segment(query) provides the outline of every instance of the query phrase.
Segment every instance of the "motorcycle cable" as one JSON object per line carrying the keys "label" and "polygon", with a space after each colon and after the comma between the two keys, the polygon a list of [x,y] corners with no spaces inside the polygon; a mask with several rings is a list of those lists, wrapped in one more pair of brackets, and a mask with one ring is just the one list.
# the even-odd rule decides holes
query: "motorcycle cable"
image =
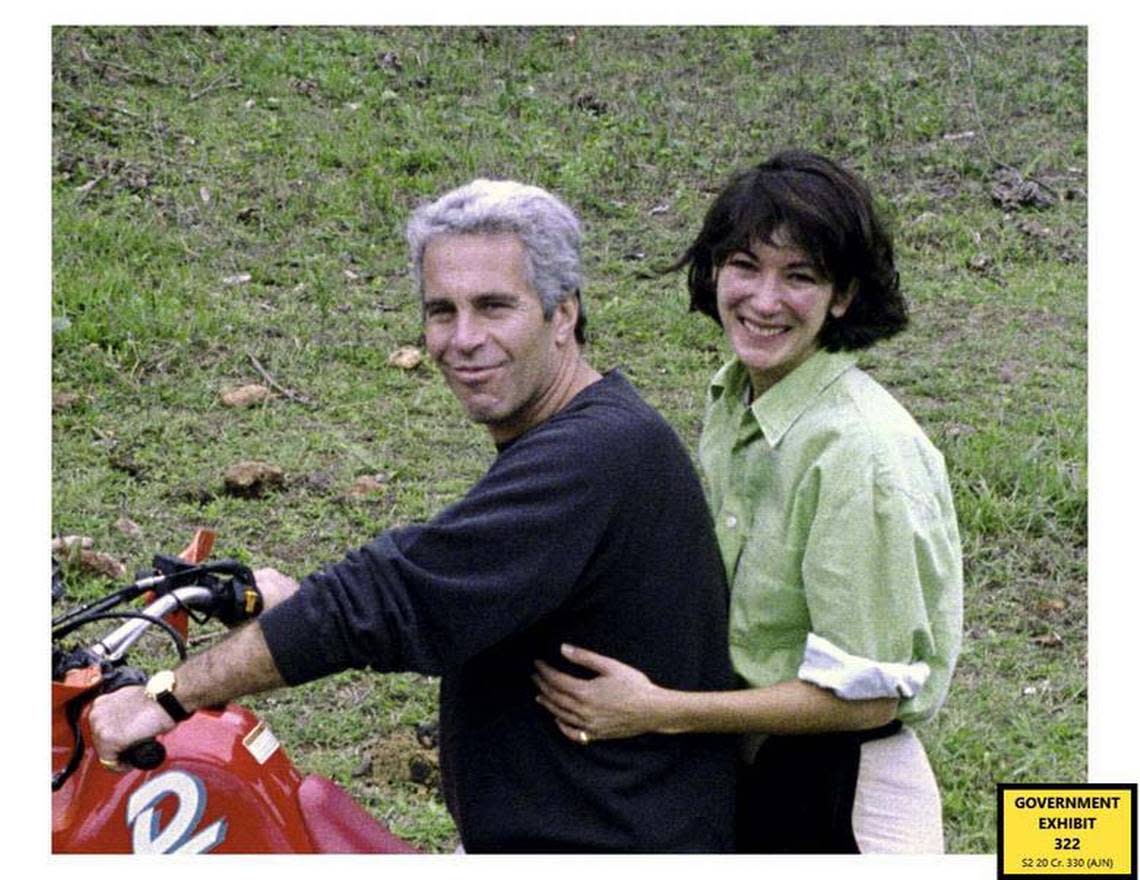
{"label": "motorcycle cable", "polygon": [[53,628],[85,614],[103,612],[125,601],[131,600],[149,591],[164,594],[177,587],[190,584],[211,574],[225,574],[237,578],[244,583],[252,583],[252,574],[248,567],[231,560],[223,560],[197,565],[189,565],[173,557],[156,556],[154,564],[158,573],[144,577],[101,598],[60,615],[52,620]]}
{"label": "motorcycle cable", "polygon": [[78,720],[83,701],[77,700],[66,707],[66,717],[73,737],[74,745],[68,764],[60,771],[52,775],[52,792],[58,791],[76,770],[81,762],[85,749],[85,744],[79,732],[79,725]]}
{"label": "motorcycle cable", "polygon": [[89,623],[100,620],[111,620],[142,619],[161,628],[171,637],[175,644],[179,659],[184,661],[188,655],[186,644],[184,639],[176,629],[165,621],[140,612],[124,612],[104,612],[87,616],[81,620],[73,622],[53,631],[52,636],[53,640],[61,638]]}
{"label": "motorcycle cable", "polygon": [[52,620],[52,626],[56,627],[89,613],[98,613],[114,607],[123,602],[135,598],[145,592],[147,588],[132,584],[92,602],[59,615]]}

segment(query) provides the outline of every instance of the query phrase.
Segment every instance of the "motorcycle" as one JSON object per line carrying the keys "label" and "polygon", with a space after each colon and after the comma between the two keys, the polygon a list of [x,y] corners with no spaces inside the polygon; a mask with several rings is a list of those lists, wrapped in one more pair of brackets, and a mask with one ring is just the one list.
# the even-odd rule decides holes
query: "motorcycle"
{"label": "motorcycle", "polygon": [[[233,561],[206,562],[214,541],[214,533],[200,529],[179,557],[155,556],[153,572],[103,597],[53,618],[52,739],[52,852],[58,853],[415,853],[420,851],[395,835],[330,780],[315,774],[301,776],[268,726],[247,709],[234,704],[200,710],[159,738],[138,744],[119,757],[127,772],[106,769],[90,747],[89,709],[95,697],[124,686],[146,683],[146,674],[126,662],[126,653],[147,632],[157,628],[172,639],[181,659],[185,659],[189,621],[200,623],[215,617],[231,627],[257,615],[262,603],[249,568]],[[90,623],[112,620],[122,621],[113,631],[93,643],[65,646],[62,641]],[[116,610],[121,604],[141,598],[147,605],[140,611]],[[62,595],[62,583],[53,564],[53,603]]]}

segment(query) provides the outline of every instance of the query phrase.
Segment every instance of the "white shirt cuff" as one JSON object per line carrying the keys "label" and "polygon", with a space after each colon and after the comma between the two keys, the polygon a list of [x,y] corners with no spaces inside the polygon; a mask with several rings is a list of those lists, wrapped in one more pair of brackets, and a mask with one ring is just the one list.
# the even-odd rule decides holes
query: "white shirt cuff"
{"label": "white shirt cuff", "polygon": [[925,662],[905,663],[881,662],[849,654],[826,639],[813,633],[808,633],[803,660],[798,672],[798,678],[833,692],[842,699],[868,699],[892,697],[908,699],[914,696],[926,682],[932,670]]}

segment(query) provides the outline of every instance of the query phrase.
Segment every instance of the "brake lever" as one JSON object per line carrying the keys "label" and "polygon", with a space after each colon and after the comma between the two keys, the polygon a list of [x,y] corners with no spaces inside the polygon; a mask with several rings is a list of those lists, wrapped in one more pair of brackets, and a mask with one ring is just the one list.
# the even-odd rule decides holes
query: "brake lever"
{"label": "brake lever", "polygon": [[234,560],[223,560],[200,564],[188,563],[177,557],[155,555],[153,562],[156,575],[150,588],[160,594],[180,586],[191,584],[206,587],[215,595],[216,604],[209,612],[227,626],[232,627],[259,615],[264,606],[262,595],[256,585],[252,571],[249,567]]}

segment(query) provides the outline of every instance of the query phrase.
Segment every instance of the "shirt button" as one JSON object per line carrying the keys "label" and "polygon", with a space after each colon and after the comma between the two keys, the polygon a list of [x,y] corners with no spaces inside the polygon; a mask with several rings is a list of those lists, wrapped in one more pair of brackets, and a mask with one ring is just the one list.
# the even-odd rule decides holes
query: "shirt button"
{"label": "shirt button", "polygon": [[725,522],[726,526],[730,529],[735,529],[738,523],[737,516],[730,514],[726,516]]}

